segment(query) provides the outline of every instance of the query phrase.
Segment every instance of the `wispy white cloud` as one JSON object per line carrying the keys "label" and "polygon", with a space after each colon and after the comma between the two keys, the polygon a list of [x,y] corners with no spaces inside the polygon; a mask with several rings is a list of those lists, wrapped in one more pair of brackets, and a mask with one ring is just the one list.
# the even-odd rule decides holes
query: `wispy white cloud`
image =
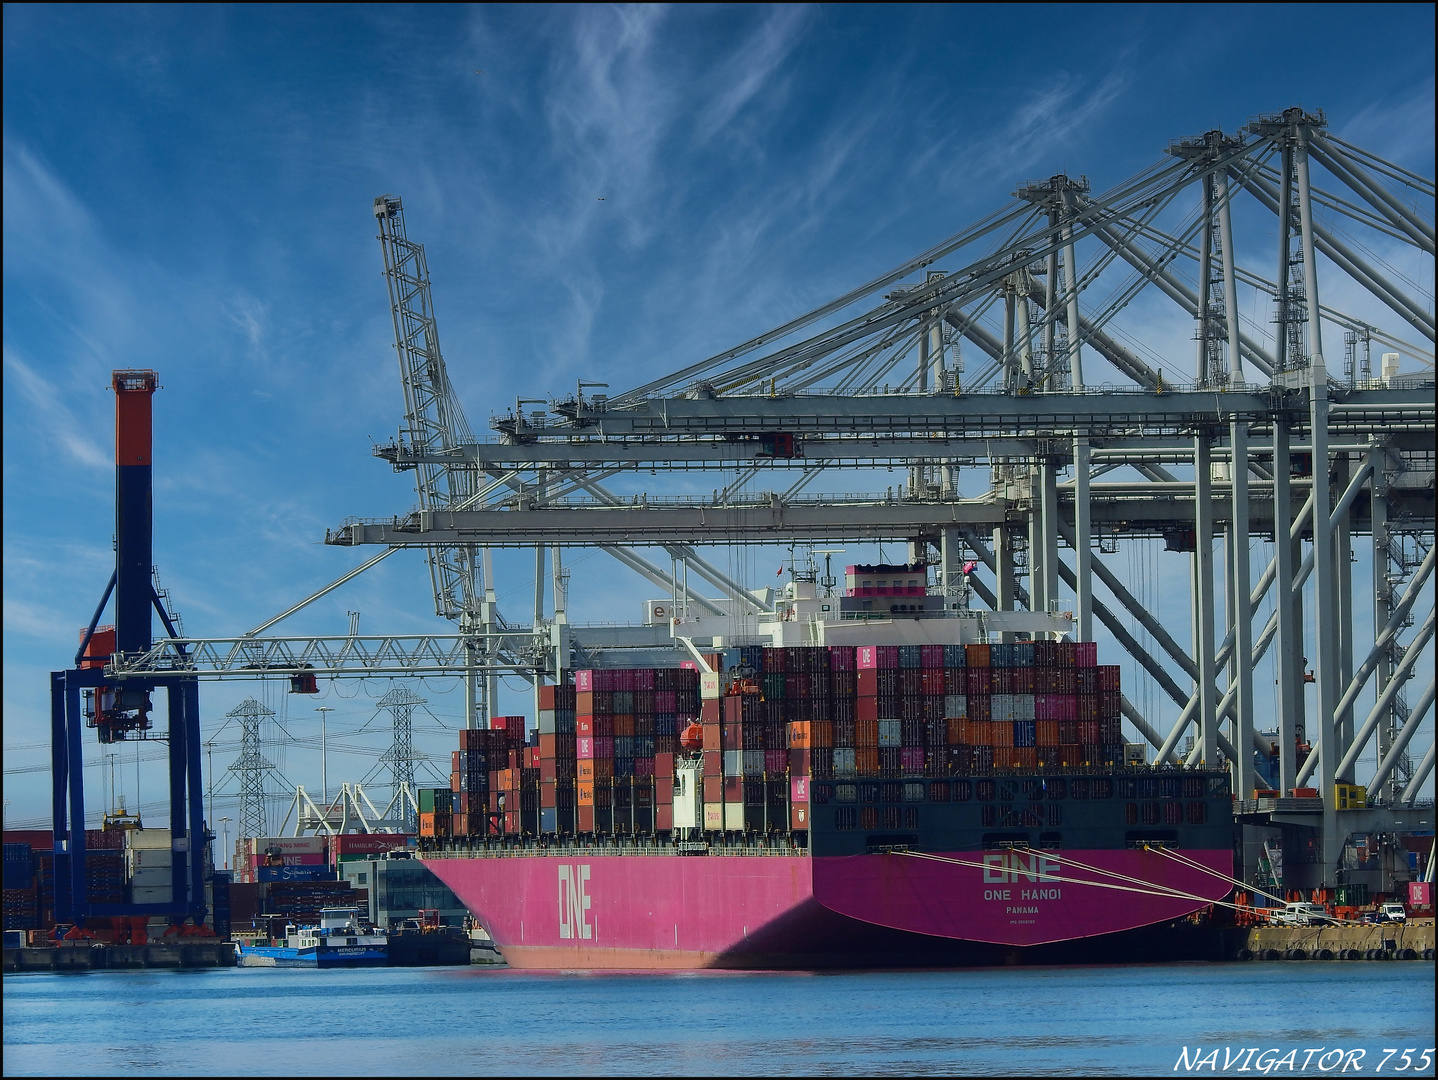
{"label": "wispy white cloud", "polygon": [[55,384],[43,377],[7,346],[2,353],[8,385],[18,390],[31,407],[30,416],[7,411],[8,422],[24,422],[33,438],[52,445],[80,464],[92,469],[108,469],[113,467],[113,459],[86,432],[87,428],[65,403],[63,396]]}
{"label": "wispy white cloud", "polygon": [[719,64],[708,81],[716,89],[708,106],[699,111],[693,122],[695,143],[702,145],[731,123],[739,112],[751,103],[762,91],[766,92],[774,75],[799,42],[809,17],[809,8],[786,5],[772,9],[768,17],[741,46]]}
{"label": "wispy white cloud", "polygon": [[1117,66],[1096,83],[1077,75],[1059,71],[1047,84],[1033,91],[994,133],[966,148],[948,179],[970,183],[992,176],[1015,178],[1026,169],[1038,166],[1059,167],[1054,154],[1068,151],[1085,129],[1099,119],[1119,98],[1132,79],[1129,70]]}

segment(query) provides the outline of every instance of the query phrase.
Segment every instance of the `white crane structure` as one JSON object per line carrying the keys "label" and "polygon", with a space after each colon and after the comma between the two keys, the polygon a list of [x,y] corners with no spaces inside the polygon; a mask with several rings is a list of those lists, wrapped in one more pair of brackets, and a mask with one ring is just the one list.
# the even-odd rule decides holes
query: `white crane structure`
{"label": "white crane structure", "polygon": [[[1125,699],[1124,716],[1161,762],[1229,766],[1242,820],[1319,854],[1293,881],[1334,885],[1349,834],[1432,821],[1432,804],[1415,801],[1433,769],[1433,750],[1415,765],[1406,752],[1421,728],[1431,745],[1434,527],[1433,182],[1335,136],[1322,113],[1295,108],[1173,143],[1153,166],[1101,193],[1072,175],[1022,183],[999,210],[844,295],[722,352],[620,393],[520,399],[483,440],[468,433],[439,356],[421,251],[404,239],[398,199],[378,199],[406,396],[402,437],[375,452],[418,476],[419,506],[388,518],[351,518],[326,534],[331,545],[381,545],[381,553],[319,595],[401,546],[428,549],[438,611],[460,624],[453,638],[259,638],[211,640],[171,639],[111,665],[116,677],[178,666],[212,678],[305,668],[321,675],[517,671],[548,680],[605,648],[661,648],[671,627],[608,631],[566,625],[562,588],[543,613],[544,549],[558,586],[562,545],[598,546],[678,597],[681,561],[750,611],[767,605],[704,560],[693,544],[906,542],[911,560],[938,565],[938,590],[950,594],[972,560],[993,575],[970,586],[987,610],[1050,612],[1072,597],[1074,636],[1089,640],[1102,625],[1179,712],[1166,729]],[[1159,540],[1188,557],[1189,625],[1166,624],[1101,558],[1119,542]],[[496,546],[536,548],[536,621],[528,628],[505,624],[493,609],[482,552]],[[724,474],[712,498],[618,491],[629,478],[667,470]],[[1339,809],[1336,789],[1356,781],[1361,760],[1371,796],[1364,809]],[[1255,672],[1273,669],[1277,715],[1257,715]],[[876,469],[902,469],[906,482],[878,493],[853,490]],[[677,569],[667,572],[631,548],[661,547]],[[1371,587],[1351,571],[1360,544],[1373,565]],[[1162,302],[1170,329],[1155,338],[1152,312]],[[1372,344],[1386,351],[1381,372],[1371,370]]]}

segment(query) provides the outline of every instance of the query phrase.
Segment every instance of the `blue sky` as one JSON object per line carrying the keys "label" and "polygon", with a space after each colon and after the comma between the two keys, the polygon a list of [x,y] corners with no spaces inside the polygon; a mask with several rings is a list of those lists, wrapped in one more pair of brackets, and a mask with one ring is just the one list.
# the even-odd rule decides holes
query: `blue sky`
{"label": "blue sky", "polygon": [[[1296,104],[1325,109],[1336,132],[1424,175],[1433,175],[1433,10],[1431,6],[955,7],[87,7],[7,5],[4,12],[4,716],[9,820],[44,817],[45,774],[9,771],[43,763],[48,730],[47,671],[64,665],[113,565],[112,367],[155,367],[165,387],[156,397],[156,562],[192,635],[242,633],[357,563],[366,553],[322,546],[324,530],[348,516],[400,513],[415,501],[410,479],[371,457],[370,443],[394,435],[401,402],[371,203],[382,192],[403,196],[410,236],[426,245],[448,369],[477,432],[519,396],[563,395],[581,377],[625,388],[714,353],[845,291],[997,208],[1022,180],[1070,170],[1105,188],[1153,162],[1171,140]],[[341,632],[356,609],[366,631],[438,631],[421,558],[402,553],[282,627],[292,632]],[[269,701],[300,739],[311,739],[313,705],[330,704],[333,729],[357,729],[373,717],[376,686],[294,703],[274,688],[206,683],[202,693],[207,738],[246,693]],[[574,552],[571,614],[578,619],[636,619],[648,587],[603,555]],[[1192,329],[1163,308],[1138,308],[1134,324],[1157,351],[1187,349]],[[459,695],[432,685],[427,747],[446,750],[460,711]],[[531,593],[532,558],[502,556],[500,592],[521,616]],[[774,552],[718,556],[759,583],[773,581]],[[281,763],[294,781],[318,784],[318,754],[292,745]],[[368,771],[358,753],[331,759],[330,783]],[[160,775],[141,765],[140,800],[160,795]],[[383,745],[373,726],[353,747]]]}

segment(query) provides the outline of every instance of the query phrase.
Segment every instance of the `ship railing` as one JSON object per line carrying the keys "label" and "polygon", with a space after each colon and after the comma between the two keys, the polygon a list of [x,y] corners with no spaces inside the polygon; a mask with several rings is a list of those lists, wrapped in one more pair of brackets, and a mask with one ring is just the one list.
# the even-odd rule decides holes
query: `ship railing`
{"label": "ship railing", "polygon": [[794,856],[805,854],[807,849],[796,845],[789,834],[780,833],[768,838],[727,838],[703,841],[663,842],[608,841],[600,842],[584,842],[576,840],[534,840],[499,842],[497,838],[489,842],[479,839],[452,838],[445,844],[423,852],[423,857],[436,859],[477,857],[492,858],[547,856],[551,857],[600,856],[671,856],[695,851],[695,843],[702,843],[710,854],[759,857]]}

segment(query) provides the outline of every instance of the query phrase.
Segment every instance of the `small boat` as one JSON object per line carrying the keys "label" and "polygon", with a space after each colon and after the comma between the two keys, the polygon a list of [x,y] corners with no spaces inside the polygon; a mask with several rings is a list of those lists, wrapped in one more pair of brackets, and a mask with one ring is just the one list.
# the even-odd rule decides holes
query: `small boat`
{"label": "small boat", "polygon": [[241,942],[236,945],[238,965],[248,967],[295,967],[328,968],[381,966],[387,965],[389,944],[387,932],[364,924],[360,919],[358,909],[353,907],[334,907],[321,909],[319,925],[286,926],[285,937],[262,943]]}

